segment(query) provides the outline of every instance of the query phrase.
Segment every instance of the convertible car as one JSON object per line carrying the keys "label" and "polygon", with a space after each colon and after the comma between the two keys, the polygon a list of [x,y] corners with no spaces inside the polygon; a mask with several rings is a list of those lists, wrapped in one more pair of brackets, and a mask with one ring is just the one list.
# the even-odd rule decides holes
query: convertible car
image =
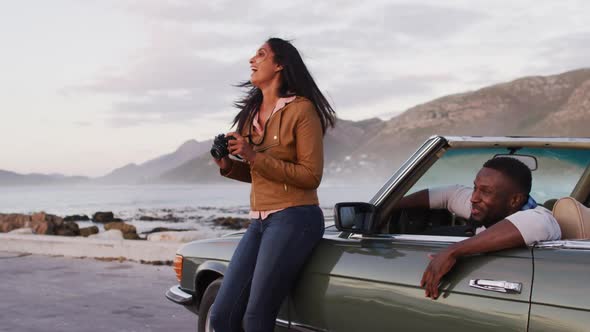
{"label": "convertible car", "polygon": [[[590,331],[590,288],[587,283],[590,275],[590,174],[590,138],[476,137],[449,137],[435,136],[427,140],[385,183],[369,202],[343,202],[335,205],[335,225],[327,227],[324,237],[314,251],[298,279],[297,284],[283,304],[276,322],[276,331],[565,331]],[[442,294],[436,301],[426,297],[419,281],[429,261],[428,256],[468,237],[461,229],[470,222],[443,210],[401,210],[395,205],[403,196],[422,189],[451,184],[472,185],[475,176],[486,160],[499,156],[509,156],[523,161],[532,170],[533,178],[532,198],[553,212],[562,230],[561,241],[542,242],[529,246],[462,258],[439,286]],[[166,292],[166,297],[198,314],[198,331],[212,331],[209,322],[209,313],[232,254],[240,238],[240,233],[225,237],[189,243],[178,250],[174,266],[179,282]],[[449,229],[445,235],[434,235],[433,229]]]}

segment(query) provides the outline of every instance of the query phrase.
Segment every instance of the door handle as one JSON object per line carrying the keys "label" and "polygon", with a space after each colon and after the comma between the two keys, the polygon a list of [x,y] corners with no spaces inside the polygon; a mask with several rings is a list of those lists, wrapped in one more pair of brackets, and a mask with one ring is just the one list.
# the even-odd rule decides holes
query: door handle
{"label": "door handle", "polygon": [[505,293],[513,293],[520,294],[522,289],[522,283],[518,282],[498,281],[494,280],[478,279],[471,279],[468,286],[475,288],[490,291]]}

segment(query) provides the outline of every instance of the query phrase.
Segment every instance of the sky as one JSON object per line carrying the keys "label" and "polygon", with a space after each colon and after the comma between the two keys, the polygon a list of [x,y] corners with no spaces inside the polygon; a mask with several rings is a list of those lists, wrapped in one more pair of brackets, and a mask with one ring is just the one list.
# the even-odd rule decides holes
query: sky
{"label": "sky", "polygon": [[445,95],[473,90],[525,76],[554,74],[590,66],[590,2],[584,0],[572,1],[511,0],[401,1],[302,1],[107,0],[95,1],[61,0],[43,0],[0,1],[0,169],[23,173],[59,173],[69,175],[100,176],[129,163],[140,163],[173,151],[188,139],[205,140],[228,131],[236,111],[231,104],[244,93],[234,85],[248,79],[250,74],[248,60],[268,37],[288,38],[297,47],[320,88],[329,99],[341,119],[359,120],[374,117],[388,119],[411,107]]}

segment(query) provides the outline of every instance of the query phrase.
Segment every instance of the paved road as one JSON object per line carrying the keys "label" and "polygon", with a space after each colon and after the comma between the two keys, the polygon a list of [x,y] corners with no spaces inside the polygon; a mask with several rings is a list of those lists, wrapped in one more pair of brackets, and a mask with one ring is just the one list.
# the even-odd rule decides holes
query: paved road
{"label": "paved road", "polygon": [[132,262],[105,262],[92,259],[82,259],[19,254],[0,252],[0,331],[58,331],[62,332],[79,331],[116,331],[120,332],[143,331],[196,331],[196,316],[187,310],[171,302],[164,297],[164,291],[177,282],[172,267],[144,265]]}

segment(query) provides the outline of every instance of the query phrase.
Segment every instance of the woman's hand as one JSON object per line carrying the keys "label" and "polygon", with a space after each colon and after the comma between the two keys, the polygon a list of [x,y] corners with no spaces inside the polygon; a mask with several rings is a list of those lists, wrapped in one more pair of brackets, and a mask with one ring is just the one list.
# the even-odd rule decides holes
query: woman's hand
{"label": "woman's hand", "polygon": [[245,138],[239,134],[235,132],[231,132],[226,134],[226,136],[233,136],[236,140],[228,140],[228,148],[229,152],[233,155],[238,155],[242,157],[242,158],[250,163],[254,161],[256,154],[251,145],[247,142]]}
{"label": "woman's hand", "polygon": [[226,156],[219,160],[214,158],[213,159],[222,171],[226,172],[230,170],[232,165],[232,161],[229,159],[230,158]]}

